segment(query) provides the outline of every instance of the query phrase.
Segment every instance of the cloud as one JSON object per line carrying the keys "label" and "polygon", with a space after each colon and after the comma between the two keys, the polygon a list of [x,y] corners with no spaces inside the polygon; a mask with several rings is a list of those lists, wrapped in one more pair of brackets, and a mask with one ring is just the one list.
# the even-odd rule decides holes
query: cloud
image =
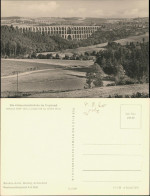
{"label": "cloud", "polygon": [[54,1],[56,0],[48,1],[44,0],[39,1],[35,0],[17,1],[14,0],[10,1],[6,1],[2,0],[1,2],[2,6],[1,10],[2,16],[14,16],[35,17],[139,17],[144,17],[149,15],[148,4],[148,0],[98,0],[100,1],[94,0],[89,0],[91,1],[83,0],[64,0]]}
{"label": "cloud", "polygon": [[38,4],[33,4],[30,6],[28,6],[28,12],[34,12],[39,14],[42,13],[52,12],[56,10],[59,6],[55,1],[47,2],[37,2],[39,1],[35,2]]}
{"label": "cloud", "polygon": [[104,16],[104,11],[102,9],[98,9],[98,10],[93,11],[93,15],[95,15],[95,17],[99,17]]}
{"label": "cloud", "polygon": [[138,15],[139,11],[139,9],[135,8],[136,9],[127,10],[126,9],[123,13],[124,16],[128,16],[132,17],[133,16]]}
{"label": "cloud", "polygon": [[138,8],[140,9],[136,8],[134,9],[126,10],[123,12],[123,16],[126,17],[143,17],[147,16],[147,12],[143,9]]}
{"label": "cloud", "polygon": [[7,1],[2,1],[2,16],[9,12],[10,17],[11,16],[16,15],[20,16],[31,17],[50,16],[50,14],[54,12],[59,8],[59,4],[55,1],[22,1],[21,3],[18,1],[11,2]]}
{"label": "cloud", "polygon": [[81,8],[83,7],[76,9],[71,8],[73,9],[67,10],[66,9],[66,14],[70,16],[76,17],[82,15],[84,15],[86,11],[86,8]]}

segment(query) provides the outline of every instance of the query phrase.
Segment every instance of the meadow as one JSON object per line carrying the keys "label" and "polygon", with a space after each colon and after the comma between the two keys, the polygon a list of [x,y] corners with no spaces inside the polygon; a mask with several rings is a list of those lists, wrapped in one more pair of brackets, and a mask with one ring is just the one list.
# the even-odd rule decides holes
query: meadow
{"label": "meadow", "polygon": [[133,42],[143,42],[143,37],[144,39],[144,41],[147,42],[149,41],[149,33],[148,32],[142,35],[134,36],[127,37],[129,38],[121,39],[114,42],[119,43],[122,45],[126,45],[127,41],[128,43]]}
{"label": "meadow", "polygon": [[16,71],[18,71],[19,72],[18,77],[18,90],[22,92],[33,92],[56,91],[65,91],[70,90],[83,89],[84,88],[85,80],[85,72],[83,72],[72,70],[67,69],[65,68],[74,67],[79,67],[77,68],[87,67],[92,64],[93,64],[93,61],[70,61],[50,59],[51,60],[45,59],[34,59],[36,60],[30,59],[14,59],[4,60],[3,58],[2,63],[2,69],[1,86],[2,96],[6,96],[10,93],[12,94],[17,91],[17,76]]}
{"label": "meadow", "polygon": [[[112,81],[103,81],[105,86],[96,88],[90,89],[83,89],[86,82],[85,73],[84,71],[80,71],[80,68],[86,68],[94,62],[90,61],[72,61],[74,60],[64,62],[64,60],[59,60],[51,59],[53,60],[41,59],[43,60],[38,59],[32,60],[34,59],[23,59],[19,60],[15,59],[7,60],[2,60],[2,73],[3,75],[1,79],[1,97],[15,97],[17,90],[17,74],[11,74],[15,71],[21,70],[18,76],[18,91],[17,96],[24,97],[68,97],[72,98],[75,97],[107,97],[110,95],[112,96],[116,94],[126,95],[130,95],[133,93],[139,92],[144,93],[148,93],[148,84],[140,84],[121,86],[106,86],[108,84],[112,83]],[[28,69],[38,67],[37,70],[27,71]],[[79,69],[68,69],[74,67]]]}
{"label": "meadow", "polygon": [[[12,97],[16,95],[17,89],[17,71],[18,73],[18,91],[21,97],[28,97],[26,96],[35,97],[107,97],[111,95],[119,94],[124,95],[139,92],[144,93],[148,93],[148,84],[140,84],[120,86],[108,86],[106,85],[112,83],[112,81],[103,81],[104,85],[105,86],[97,88],[89,89],[83,89],[86,82],[86,69],[95,62],[92,60],[88,60],[84,61],[80,60],[72,60],[50,59],[1,59],[1,97]],[[92,46],[65,50],[64,53],[65,54],[69,52],[73,53],[78,51],[82,53],[89,50],[92,51],[96,49],[99,50],[103,49],[108,44],[106,43]],[[115,41],[124,45],[127,42],[132,42],[142,41],[143,39],[148,40],[148,34],[143,35],[135,36],[120,40]]]}
{"label": "meadow", "polygon": [[87,67],[93,64],[93,61],[83,61],[77,60],[79,61],[74,60],[70,60],[50,59],[2,59],[1,62],[1,76],[5,76],[12,75],[17,71],[21,73],[26,72],[38,70],[52,69],[61,68],[78,67]]}
{"label": "meadow", "polygon": [[56,92],[50,93],[37,93],[30,95],[29,96],[29,97],[40,98],[44,97],[47,98],[56,98],[54,97],[61,98],[99,98],[109,98],[111,95],[112,99],[114,97],[126,97],[126,96],[130,97],[134,95],[135,94],[143,94],[147,96],[149,95],[149,84],[132,84],[134,85],[129,85],[113,86],[109,86],[99,87],[91,89],[87,89],[72,91],[64,92],[60,92],[54,93]]}

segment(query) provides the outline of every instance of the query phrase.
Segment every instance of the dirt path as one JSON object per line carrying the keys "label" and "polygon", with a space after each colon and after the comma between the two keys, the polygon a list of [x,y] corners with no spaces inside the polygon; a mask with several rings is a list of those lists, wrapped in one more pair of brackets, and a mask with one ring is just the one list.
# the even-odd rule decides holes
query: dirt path
{"label": "dirt path", "polygon": [[85,60],[87,61],[79,60],[66,60],[62,59],[64,60],[60,59],[18,59],[12,58],[6,59],[2,58],[3,61],[14,61],[18,62],[33,63],[42,64],[46,64],[50,66],[56,66],[67,67],[65,66],[69,67],[77,65],[82,66],[86,66],[86,67],[93,64],[93,60]]}
{"label": "dirt path", "polygon": [[[48,69],[38,70],[26,72],[20,73],[18,74],[19,78],[21,76],[28,75],[34,73],[41,72],[48,71],[52,70],[50,71],[57,70],[57,68],[55,69]],[[1,79],[13,78],[17,76],[16,73],[15,75],[3,76],[2,75]]]}

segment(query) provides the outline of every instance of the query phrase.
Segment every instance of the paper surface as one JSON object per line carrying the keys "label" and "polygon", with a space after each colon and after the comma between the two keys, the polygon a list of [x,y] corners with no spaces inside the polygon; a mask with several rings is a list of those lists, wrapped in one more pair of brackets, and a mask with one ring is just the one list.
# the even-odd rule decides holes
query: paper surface
{"label": "paper surface", "polygon": [[1,108],[2,117],[1,118],[1,180],[1,195],[122,195],[149,195],[149,99],[75,99],[44,99],[2,99]]}

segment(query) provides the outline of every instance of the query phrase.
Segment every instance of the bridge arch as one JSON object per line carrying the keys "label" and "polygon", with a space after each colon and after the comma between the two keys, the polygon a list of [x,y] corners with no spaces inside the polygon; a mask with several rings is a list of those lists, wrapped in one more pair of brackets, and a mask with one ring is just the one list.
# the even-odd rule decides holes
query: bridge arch
{"label": "bridge arch", "polygon": [[68,35],[67,38],[68,40],[72,40],[72,36],[70,35]]}
{"label": "bridge arch", "polygon": [[37,32],[44,33],[44,32],[50,35],[50,36],[58,34],[62,37],[69,40],[78,39],[86,39],[90,36],[91,36],[93,32],[97,31],[100,27],[101,26],[71,26],[67,25],[62,26],[52,26],[48,25],[46,26],[26,26],[18,27],[22,32],[29,31]]}
{"label": "bridge arch", "polygon": [[71,32],[72,32],[70,27],[68,27],[67,30],[67,34],[71,34]]}

